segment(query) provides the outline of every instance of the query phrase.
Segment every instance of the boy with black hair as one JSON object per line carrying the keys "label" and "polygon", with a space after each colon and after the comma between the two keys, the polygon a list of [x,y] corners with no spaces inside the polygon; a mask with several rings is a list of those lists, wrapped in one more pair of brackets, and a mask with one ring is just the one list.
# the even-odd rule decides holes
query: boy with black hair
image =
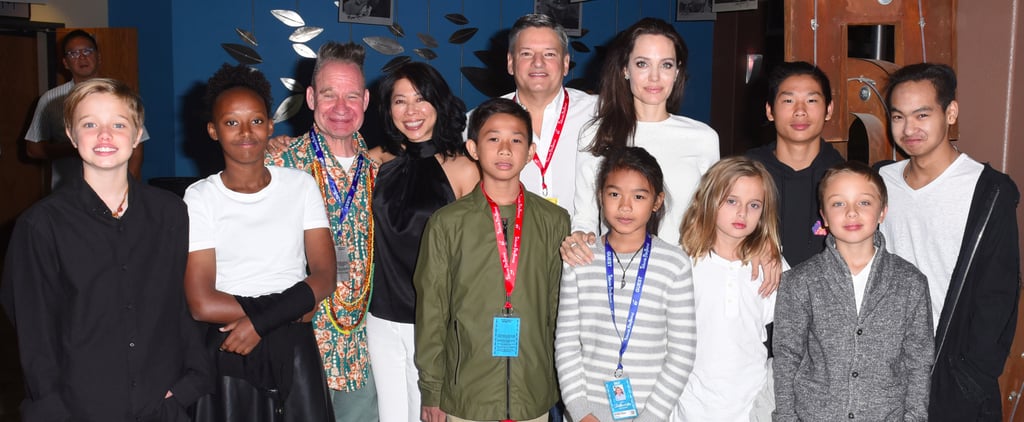
{"label": "boy with black hair", "polygon": [[567,211],[524,189],[518,176],[534,154],[530,114],[512,100],[498,98],[484,102],[469,116],[467,149],[471,157],[479,163],[482,179],[480,185],[470,194],[438,210],[429,220],[422,241],[414,279],[417,294],[415,340],[422,406],[421,419],[427,422],[478,420],[547,421],[547,413],[559,398],[554,366],[553,343],[561,268],[558,247],[570,230]]}
{"label": "boy with black hair", "polygon": [[1020,267],[1018,233],[1015,210],[1020,198],[1017,187],[1008,176],[959,152],[949,138],[949,127],[957,121],[959,106],[955,98],[956,74],[948,65],[922,63],[905,66],[890,76],[886,98],[891,114],[891,133],[895,143],[911,158],[882,167],[880,172],[890,193],[889,215],[880,228],[889,241],[887,249],[916,265],[928,277],[935,334],[935,360],[931,381],[929,421],[1001,420],[1001,402],[997,380],[1002,371],[1012,343],[1016,325]]}
{"label": "boy with black hair", "polygon": [[769,94],[765,105],[766,117],[775,125],[777,141],[748,151],[745,155],[762,163],[773,177],[780,199],[779,219],[782,251],[788,263],[794,267],[824,249],[826,233],[818,211],[819,206],[816,194],[817,185],[828,168],[845,160],[821,135],[826,121],[830,119],[833,108],[831,89],[827,75],[819,68],[807,62],[784,62],[774,68],[769,78]]}

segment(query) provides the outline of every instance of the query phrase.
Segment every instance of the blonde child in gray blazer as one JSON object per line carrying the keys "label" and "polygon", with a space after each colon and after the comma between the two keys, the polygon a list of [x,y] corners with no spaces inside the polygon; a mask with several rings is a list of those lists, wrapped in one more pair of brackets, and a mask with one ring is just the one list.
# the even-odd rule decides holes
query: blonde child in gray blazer
{"label": "blonde child in gray blazer", "polygon": [[831,421],[851,419],[874,421],[923,421],[927,419],[929,377],[934,349],[930,305],[926,277],[911,264],[885,250],[884,238],[877,228],[885,215],[887,199],[885,185],[877,173],[864,164],[852,162],[836,165],[826,173],[819,186],[821,214],[829,230],[826,249],[783,275],[776,303],[774,345],[774,375],[776,398],[775,421]]}

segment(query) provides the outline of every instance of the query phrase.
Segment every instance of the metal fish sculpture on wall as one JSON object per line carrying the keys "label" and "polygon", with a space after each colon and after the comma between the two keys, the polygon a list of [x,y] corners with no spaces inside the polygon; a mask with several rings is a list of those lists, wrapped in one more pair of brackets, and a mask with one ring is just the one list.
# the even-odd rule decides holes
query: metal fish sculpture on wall
{"label": "metal fish sculpture on wall", "polygon": [[304,90],[304,86],[295,80],[296,79],[283,77],[279,79],[285,88],[291,92],[300,92]]}
{"label": "metal fish sculpture on wall", "polygon": [[428,48],[417,48],[412,50],[419,56],[427,60],[433,60],[439,56],[432,50]]}
{"label": "metal fish sculpture on wall", "polygon": [[390,73],[396,69],[404,64],[411,62],[413,60],[408,56],[399,56],[394,58],[389,61],[383,66],[381,70],[385,73]]}
{"label": "metal fish sculpture on wall", "polygon": [[432,36],[428,34],[424,33],[418,33],[417,36],[424,45],[429,48],[438,48],[439,44],[437,40]]}
{"label": "metal fish sculpture on wall", "polygon": [[273,117],[273,122],[278,123],[286,120],[298,113],[304,103],[304,95],[300,93],[285,98],[277,108]]}
{"label": "metal fish sculpture on wall", "polygon": [[310,41],[324,31],[324,29],[319,27],[311,26],[303,26],[294,30],[288,39],[295,43],[304,43]]}
{"label": "metal fish sculpture on wall", "polygon": [[248,65],[252,65],[262,63],[262,57],[254,50],[246,45],[238,44],[224,43],[220,45],[227,53],[241,64]]}
{"label": "metal fish sculpture on wall", "polygon": [[478,32],[478,28],[464,28],[456,31],[449,37],[449,42],[455,44],[462,44],[466,42],[470,39]]}
{"label": "metal fish sculpture on wall", "polygon": [[293,48],[296,53],[302,57],[307,58],[316,59],[316,53],[309,47],[304,44],[294,43]]}
{"label": "metal fish sculpture on wall", "polygon": [[469,21],[464,15],[455,13],[445,15],[445,18],[451,22],[457,25],[465,25],[469,23]]}
{"label": "metal fish sculpture on wall", "polygon": [[394,55],[403,53],[406,50],[394,39],[383,36],[369,36],[363,38],[363,41],[374,50],[382,54],[389,55]]}
{"label": "metal fish sculpture on wall", "polygon": [[405,36],[405,32],[403,27],[396,22],[391,24],[388,28],[391,33],[397,37],[401,38]]}
{"label": "metal fish sculpture on wall", "polygon": [[244,30],[240,28],[235,28],[236,33],[238,34],[240,38],[248,44],[254,47],[258,46],[257,40],[252,32]]}
{"label": "metal fish sculpture on wall", "polygon": [[305,25],[304,21],[298,13],[291,10],[279,9],[271,10],[272,15],[276,17],[280,21],[286,25],[292,27],[300,27]]}

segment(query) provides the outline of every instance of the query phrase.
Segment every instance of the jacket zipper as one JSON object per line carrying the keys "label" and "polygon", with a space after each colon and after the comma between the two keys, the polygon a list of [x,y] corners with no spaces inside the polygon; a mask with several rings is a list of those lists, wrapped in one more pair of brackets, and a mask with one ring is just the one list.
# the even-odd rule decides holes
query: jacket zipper
{"label": "jacket zipper", "polygon": [[970,272],[976,252],[980,245],[981,241],[994,210],[995,203],[998,199],[1000,192],[999,187],[993,187],[986,204],[987,210],[981,224],[976,228],[978,229],[970,234],[973,236],[973,244],[962,274],[958,277],[959,281],[956,293],[953,297],[952,309],[946,325],[943,329],[941,340],[935,351],[933,364],[930,374],[933,373],[938,361],[946,340],[949,328],[949,321],[951,321],[956,310],[962,290],[966,281],[967,274]]}
{"label": "jacket zipper", "polygon": [[510,382],[510,358],[505,357],[506,375],[506,420],[512,420],[510,412],[511,401]]}
{"label": "jacket zipper", "polygon": [[461,365],[461,342],[459,330],[459,326],[458,321],[454,321],[454,327],[456,343],[456,362],[455,366],[454,371],[453,383],[457,385],[459,380],[459,372]]}

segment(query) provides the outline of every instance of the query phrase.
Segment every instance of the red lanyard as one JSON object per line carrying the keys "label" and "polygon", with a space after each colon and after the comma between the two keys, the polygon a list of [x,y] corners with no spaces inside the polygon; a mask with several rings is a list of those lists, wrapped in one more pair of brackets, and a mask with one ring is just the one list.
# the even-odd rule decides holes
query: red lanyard
{"label": "red lanyard", "polygon": [[511,296],[516,284],[517,268],[519,255],[524,207],[524,190],[522,186],[516,199],[516,213],[514,222],[511,260],[508,255],[508,245],[502,225],[499,207],[487,194],[481,181],[481,190],[491,209],[499,256],[503,270],[506,299],[504,307],[506,311],[512,311]]}
{"label": "red lanyard", "polygon": [[[548,196],[546,180],[546,172],[550,165],[562,131],[567,114],[569,103],[569,96],[567,89],[563,88],[563,102],[559,118],[557,122],[547,154],[546,159],[542,164],[539,157],[535,152],[532,158],[533,161],[539,169],[541,177],[543,196]],[[517,96],[514,96],[512,100],[517,102]]]}

